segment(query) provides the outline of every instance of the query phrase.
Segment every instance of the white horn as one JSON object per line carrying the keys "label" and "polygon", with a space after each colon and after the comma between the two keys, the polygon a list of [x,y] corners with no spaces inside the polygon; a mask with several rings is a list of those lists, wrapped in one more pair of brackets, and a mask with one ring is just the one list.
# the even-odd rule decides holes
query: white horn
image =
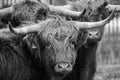
{"label": "white horn", "polygon": [[101,21],[95,22],[82,22],[74,21],[70,21],[70,23],[74,24],[78,27],[75,27],[79,30],[80,29],[87,29],[98,28],[106,26],[104,25],[106,24],[112,19],[114,15],[115,9],[114,9],[110,15],[110,16],[105,19]]}
{"label": "white horn", "polygon": [[115,5],[109,4],[105,7],[110,11],[111,11],[115,9],[116,7],[116,12],[120,12],[120,5]]}

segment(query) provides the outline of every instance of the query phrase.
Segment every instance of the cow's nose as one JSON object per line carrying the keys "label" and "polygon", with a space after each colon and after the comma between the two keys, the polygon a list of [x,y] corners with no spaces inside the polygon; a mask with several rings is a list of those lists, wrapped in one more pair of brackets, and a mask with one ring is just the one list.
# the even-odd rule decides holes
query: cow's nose
{"label": "cow's nose", "polygon": [[96,31],[92,32],[89,32],[88,36],[90,36],[88,37],[92,39],[93,38],[98,38],[99,36],[99,32],[94,32]]}
{"label": "cow's nose", "polygon": [[63,63],[57,63],[55,67],[55,71],[59,73],[64,73],[62,74],[72,71],[72,67],[71,63],[65,63],[61,62]]}
{"label": "cow's nose", "polygon": [[101,40],[101,36],[99,32],[97,31],[92,31],[94,32],[89,32],[88,35],[88,42],[89,40],[92,41],[100,41]]}

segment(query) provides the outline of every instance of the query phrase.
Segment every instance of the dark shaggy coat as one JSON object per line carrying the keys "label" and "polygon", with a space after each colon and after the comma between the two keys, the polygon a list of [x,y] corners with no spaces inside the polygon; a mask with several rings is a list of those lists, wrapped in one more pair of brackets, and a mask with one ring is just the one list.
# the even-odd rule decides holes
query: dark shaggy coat
{"label": "dark shaggy coat", "polygon": [[33,56],[28,48],[25,44],[21,37],[15,37],[17,38],[7,39],[0,39],[0,45],[1,43],[0,48],[0,80],[39,80],[41,79],[39,71],[39,69],[36,63],[33,59],[32,56],[33,58]]}

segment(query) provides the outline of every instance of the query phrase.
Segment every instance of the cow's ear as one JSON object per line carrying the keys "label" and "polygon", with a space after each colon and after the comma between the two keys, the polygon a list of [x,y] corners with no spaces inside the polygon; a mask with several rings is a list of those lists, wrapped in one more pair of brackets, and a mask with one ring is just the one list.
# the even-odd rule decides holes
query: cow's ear
{"label": "cow's ear", "polygon": [[22,39],[25,41],[26,41],[28,46],[32,48],[30,49],[37,49],[37,46],[35,41],[31,38],[29,38],[29,35],[27,35]]}
{"label": "cow's ear", "polygon": [[32,43],[32,49],[37,49],[37,45],[36,47],[35,43]]}
{"label": "cow's ear", "polygon": [[23,38],[23,39],[27,45],[32,55],[36,57],[35,58],[40,60],[41,62],[41,45],[40,45],[37,37],[36,34],[29,34],[27,35]]}
{"label": "cow's ear", "polygon": [[3,16],[0,15],[0,20],[2,23],[6,23],[7,24],[11,19],[11,14],[7,14]]}

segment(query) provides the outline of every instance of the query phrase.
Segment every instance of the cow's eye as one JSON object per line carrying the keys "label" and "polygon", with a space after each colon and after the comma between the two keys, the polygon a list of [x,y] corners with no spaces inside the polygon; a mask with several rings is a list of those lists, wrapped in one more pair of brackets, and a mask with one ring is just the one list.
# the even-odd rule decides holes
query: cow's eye
{"label": "cow's eye", "polygon": [[50,45],[47,45],[48,50],[49,49],[52,48],[52,45],[48,44]]}
{"label": "cow's eye", "polygon": [[71,47],[74,48],[76,44],[75,41],[72,41],[70,44]]}

